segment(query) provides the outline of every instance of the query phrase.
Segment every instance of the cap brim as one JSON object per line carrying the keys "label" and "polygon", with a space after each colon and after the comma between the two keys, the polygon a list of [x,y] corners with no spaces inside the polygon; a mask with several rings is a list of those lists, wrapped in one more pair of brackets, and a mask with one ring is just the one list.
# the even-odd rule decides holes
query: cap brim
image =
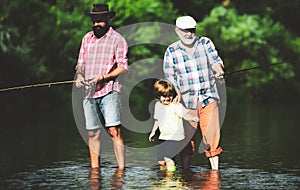
{"label": "cap brim", "polygon": [[102,16],[106,15],[110,18],[112,18],[117,14],[114,12],[102,13],[98,13],[86,12],[85,15],[92,17]]}
{"label": "cap brim", "polygon": [[182,28],[177,27],[180,29],[185,30],[197,29],[195,27],[191,28],[186,28],[188,27]]}

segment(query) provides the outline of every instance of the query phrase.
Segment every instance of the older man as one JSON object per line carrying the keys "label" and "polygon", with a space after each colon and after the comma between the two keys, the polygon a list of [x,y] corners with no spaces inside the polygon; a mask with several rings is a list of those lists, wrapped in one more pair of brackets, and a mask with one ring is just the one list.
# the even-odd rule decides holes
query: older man
{"label": "older man", "polygon": [[[189,109],[189,113],[194,116],[199,116],[200,120],[200,127],[204,143],[206,144],[205,153],[206,157],[209,159],[212,170],[218,170],[219,156],[223,149],[219,147],[220,133],[219,111],[218,108],[219,97],[217,87],[215,82],[216,78],[222,78],[224,74],[223,67],[223,63],[217,52],[213,43],[208,37],[196,37],[196,21],[190,16],[182,16],[177,19],[175,31],[179,38],[179,40],[170,45],[165,52],[163,69],[164,71],[165,78],[171,81],[176,87],[178,95],[174,101],[178,102],[182,99],[185,106]],[[190,168],[190,159],[191,155],[194,151],[195,145],[195,135],[198,127],[198,123],[191,123],[193,122],[185,124],[193,127],[186,127],[186,132],[191,133],[186,135],[188,138],[189,143],[181,153],[181,158],[184,170]],[[191,128],[195,130],[190,130]]]}

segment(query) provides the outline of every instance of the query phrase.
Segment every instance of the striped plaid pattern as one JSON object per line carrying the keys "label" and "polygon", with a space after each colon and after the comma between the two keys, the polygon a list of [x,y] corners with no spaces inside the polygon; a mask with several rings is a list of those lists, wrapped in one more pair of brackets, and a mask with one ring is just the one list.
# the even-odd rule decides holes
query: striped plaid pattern
{"label": "striped plaid pattern", "polygon": [[[122,67],[128,70],[128,61],[127,57],[128,47],[127,43],[123,37],[112,28],[111,27],[104,36],[100,38],[95,37],[93,31],[89,32],[83,37],[80,49],[78,61],[76,67],[84,68],[84,76],[87,80],[97,76],[111,72],[114,68],[118,67]],[[107,94],[113,90],[120,92],[121,90],[121,84],[117,80],[115,81],[110,80],[105,83],[99,83],[96,87],[95,92],[93,92],[93,98],[101,97]]]}
{"label": "striped plaid pattern", "polygon": [[168,47],[165,53],[163,67],[165,78],[171,81],[174,85],[178,87],[182,95],[182,98],[187,108],[196,109],[198,100],[202,103],[202,107],[205,107],[209,103],[215,100],[218,100],[219,98],[215,81],[209,77],[213,74],[212,67],[216,64],[222,64],[223,67],[223,62],[219,56],[212,41],[206,37],[198,37],[195,43],[193,56],[188,55],[185,50],[180,41],[175,42]]}

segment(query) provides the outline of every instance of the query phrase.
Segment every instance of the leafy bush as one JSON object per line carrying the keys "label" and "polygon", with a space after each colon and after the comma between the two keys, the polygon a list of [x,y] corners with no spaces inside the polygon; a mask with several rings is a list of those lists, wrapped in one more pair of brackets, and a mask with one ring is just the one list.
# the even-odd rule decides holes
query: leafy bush
{"label": "leafy bush", "polygon": [[265,100],[273,97],[272,93],[276,91],[278,98],[286,94],[286,82],[294,83],[296,75],[295,69],[299,53],[299,38],[294,39],[292,35],[279,23],[272,20],[268,17],[262,17],[258,15],[239,15],[236,10],[232,8],[228,9],[221,7],[216,7],[211,12],[197,27],[198,34],[210,37],[214,42],[227,68],[227,71],[231,71],[259,66],[267,66],[276,63],[283,62],[287,64],[282,64],[249,71],[240,73],[233,76],[228,76],[227,84],[231,87],[247,92],[252,98]]}

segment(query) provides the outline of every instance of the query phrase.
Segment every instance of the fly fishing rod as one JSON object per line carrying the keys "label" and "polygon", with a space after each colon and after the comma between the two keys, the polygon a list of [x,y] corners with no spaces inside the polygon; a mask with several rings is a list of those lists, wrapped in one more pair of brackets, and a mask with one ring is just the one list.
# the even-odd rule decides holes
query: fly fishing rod
{"label": "fly fishing rod", "polygon": [[284,64],[287,62],[281,62],[272,64],[258,66],[242,69],[229,72],[225,72],[224,75],[226,76],[238,73],[247,71],[256,69],[260,69],[266,67],[276,66],[277,65]]}
{"label": "fly fishing rod", "polygon": [[19,86],[7,88],[0,89],[0,92],[15,90],[20,90],[28,88],[41,87],[47,86],[50,87],[53,85],[71,84],[72,83],[76,82],[76,80],[69,80],[65,81],[51,82],[46,83],[42,83],[29,85]]}
{"label": "fly fishing rod", "polygon": [[[41,87],[46,87],[44,86],[52,87],[50,86],[54,85],[71,84],[77,81],[75,80],[67,80],[65,81],[51,82],[35,84],[29,85],[19,86],[7,88],[0,89],[0,92],[15,90],[20,90],[28,88]],[[282,64],[286,63],[285,62],[281,62],[279,63],[271,64],[258,66],[244,69],[237,70],[229,72],[225,72],[224,75],[226,76],[238,73],[247,71],[256,69],[260,69],[264,67],[268,67],[277,65]]]}
{"label": "fly fishing rod", "polygon": [[287,62],[280,62],[278,63],[270,64],[266,65],[262,65],[248,68],[232,71],[225,72],[219,75],[215,74],[217,75],[212,75],[211,78],[219,79],[223,79],[231,75],[236,74],[242,72],[244,72],[256,69],[260,69],[266,67],[276,66],[277,65],[284,64]]}

